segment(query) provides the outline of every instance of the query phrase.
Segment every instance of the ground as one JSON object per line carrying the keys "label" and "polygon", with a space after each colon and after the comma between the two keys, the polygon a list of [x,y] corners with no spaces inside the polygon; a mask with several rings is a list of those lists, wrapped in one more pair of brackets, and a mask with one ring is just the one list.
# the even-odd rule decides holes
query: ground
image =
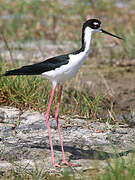
{"label": "ground", "polygon": [[126,112],[134,111],[135,103],[135,82],[134,77],[135,73],[134,66],[134,62],[132,61],[130,61],[126,64],[109,66],[103,65],[98,65],[98,67],[94,67],[90,71],[88,66],[84,66],[83,70],[85,71],[83,78],[84,80],[85,78],[84,86],[88,87],[92,93],[97,93],[102,92],[103,94],[110,95],[110,97],[113,97],[113,101],[115,102],[114,107],[117,113],[120,112],[122,113],[123,111]]}
{"label": "ground", "polygon": [[[135,129],[127,125],[119,126],[113,126],[106,123],[94,122],[89,123],[85,120],[77,118],[71,118],[62,116],[64,117],[60,119],[60,123],[62,128],[62,132],[64,140],[64,144],[67,160],[73,163],[76,163],[80,166],[72,168],[67,168],[57,169],[61,172],[66,169],[71,172],[76,176],[80,176],[81,173],[83,173],[83,177],[88,177],[87,171],[91,170],[90,171],[91,175],[95,173],[95,170],[99,172],[104,170],[107,165],[107,159],[111,159],[115,157],[123,157],[125,158],[130,155],[134,151],[135,139]],[[1,117],[0,124],[0,144],[1,148],[0,155],[0,174],[2,174],[6,171],[12,169],[16,170],[21,167],[22,169],[29,170],[33,169],[44,170],[44,172],[51,172],[56,173],[56,170],[52,167],[50,150],[48,134],[47,128],[45,124],[45,119],[44,114],[40,114],[39,112],[31,112],[27,111],[21,115],[18,123],[18,118],[19,110],[7,107],[2,107],[4,108],[0,108],[0,113]],[[59,138],[58,138],[56,121],[52,117],[50,121],[53,135],[53,139],[55,155],[57,161],[60,162],[61,160],[61,149],[59,143]],[[17,122],[18,124],[15,128],[15,125]]]}
{"label": "ground", "polygon": [[[90,55],[78,73],[76,77],[66,83],[64,87],[63,99],[60,111],[60,122],[62,129],[67,160],[74,163],[78,163],[80,166],[74,168],[65,168],[54,170],[51,164],[51,158],[47,127],[46,129],[44,114],[46,110],[49,99],[50,83],[40,79],[36,80],[31,78],[22,77],[17,79],[17,77],[10,78],[0,78],[0,174],[0,178],[4,178],[4,174],[8,180],[20,175],[22,179],[22,172],[26,175],[33,175],[33,178],[29,177],[23,179],[39,179],[41,168],[43,173],[47,173],[55,175],[61,176],[65,169],[69,172],[70,175],[74,174],[79,178],[85,177],[84,179],[90,178],[95,180],[103,171],[110,172],[110,177],[113,173],[116,179],[125,180],[134,178],[134,164],[135,160],[132,157],[135,145],[135,82],[134,78],[135,74],[135,43],[134,19],[135,9],[135,4],[133,0],[115,1],[98,0],[94,1],[82,1],[78,0],[74,1],[56,0],[55,2],[50,0],[40,1],[30,0],[29,2],[25,1],[8,1],[1,0],[0,23],[0,74],[7,70],[25,65],[43,61],[48,58],[58,55],[72,52],[80,48],[81,30],[82,24],[89,18],[97,18],[101,20],[103,29],[122,37],[124,41],[115,39],[100,33],[93,34]],[[61,159],[61,153],[54,115],[54,105],[51,114],[51,127],[53,135],[54,147],[56,158],[60,163]],[[100,94],[101,102],[96,102],[96,97]],[[118,159],[114,169],[110,164]],[[122,164],[123,169],[117,171]],[[126,164],[132,165],[130,169]],[[124,177],[118,178],[120,174]],[[18,106],[20,109],[13,108]],[[85,109],[86,102],[88,105]]]}

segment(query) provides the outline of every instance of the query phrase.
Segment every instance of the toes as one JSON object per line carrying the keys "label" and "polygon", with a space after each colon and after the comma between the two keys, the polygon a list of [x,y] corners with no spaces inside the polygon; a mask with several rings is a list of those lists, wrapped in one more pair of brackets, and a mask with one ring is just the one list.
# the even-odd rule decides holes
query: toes
{"label": "toes", "polygon": [[61,166],[57,163],[53,163],[54,168],[60,167]]}
{"label": "toes", "polygon": [[67,165],[69,167],[76,167],[81,165],[78,164],[70,163],[65,160],[63,160],[62,163],[63,164]]}

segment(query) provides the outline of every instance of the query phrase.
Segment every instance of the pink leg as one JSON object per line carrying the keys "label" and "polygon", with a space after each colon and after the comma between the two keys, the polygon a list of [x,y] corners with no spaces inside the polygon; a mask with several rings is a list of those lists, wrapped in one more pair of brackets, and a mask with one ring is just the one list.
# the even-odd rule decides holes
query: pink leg
{"label": "pink leg", "polygon": [[58,167],[59,165],[55,163],[54,153],[53,146],[52,138],[50,126],[49,117],[51,107],[52,103],[55,90],[55,87],[52,87],[51,95],[50,98],[47,111],[45,115],[47,127],[48,129],[49,138],[51,149],[51,153],[52,163],[54,167]]}
{"label": "pink leg", "polygon": [[66,161],[65,152],[64,154],[63,140],[61,134],[60,125],[58,121],[59,115],[59,109],[61,98],[62,93],[63,85],[60,85],[60,90],[58,100],[56,111],[55,116],[57,124],[58,131],[60,142],[61,147],[62,151],[62,163],[67,165],[68,166],[78,166],[76,164],[72,164]]}

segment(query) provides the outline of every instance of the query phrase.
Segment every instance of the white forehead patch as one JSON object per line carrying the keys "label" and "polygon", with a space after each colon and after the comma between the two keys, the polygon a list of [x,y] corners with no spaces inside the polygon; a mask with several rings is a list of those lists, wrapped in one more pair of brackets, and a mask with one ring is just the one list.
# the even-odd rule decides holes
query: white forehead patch
{"label": "white forehead patch", "polygon": [[100,24],[97,22],[92,23],[95,25],[96,25]]}

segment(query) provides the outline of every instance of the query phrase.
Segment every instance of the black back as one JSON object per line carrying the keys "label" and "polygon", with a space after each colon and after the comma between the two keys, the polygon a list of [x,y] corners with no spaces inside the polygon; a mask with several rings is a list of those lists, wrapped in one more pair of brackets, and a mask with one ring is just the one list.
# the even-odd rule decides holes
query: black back
{"label": "black back", "polygon": [[62,56],[57,56],[46,60],[40,63],[37,63],[32,65],[24,66],[18,69],[8,71],[4,74],[3,75],[3,76],[18,75],[39,75],[43,73],[48,71],[55,70],[57,68],[58,68],[63,65],[68,64],[69,60],[69,56],[67,55],[60,55]]}
{"label": "black back", "polygon": [[[32,65],[24,66],[18,69],[8,71],[4,74],[0,76],[20,75],[39,75],[43,73],[52,70],[56,70],[54,69],[58,68],[63,65],[68,64],[69,60],[69,58],[68,54],[65,55],[57,56],[46,60],[40,63],[37,63]],[[82,32],[82,45],[80,49],[70,54],[77,54],[83,51],[84,51],[85,47],[84,36],[85,28],[88,27],[92,28],[93,29],[98,29],[100,27],[101,23],[99,20],[95,19],[89,19],[91,20],[87,20],[83,25]]]}

